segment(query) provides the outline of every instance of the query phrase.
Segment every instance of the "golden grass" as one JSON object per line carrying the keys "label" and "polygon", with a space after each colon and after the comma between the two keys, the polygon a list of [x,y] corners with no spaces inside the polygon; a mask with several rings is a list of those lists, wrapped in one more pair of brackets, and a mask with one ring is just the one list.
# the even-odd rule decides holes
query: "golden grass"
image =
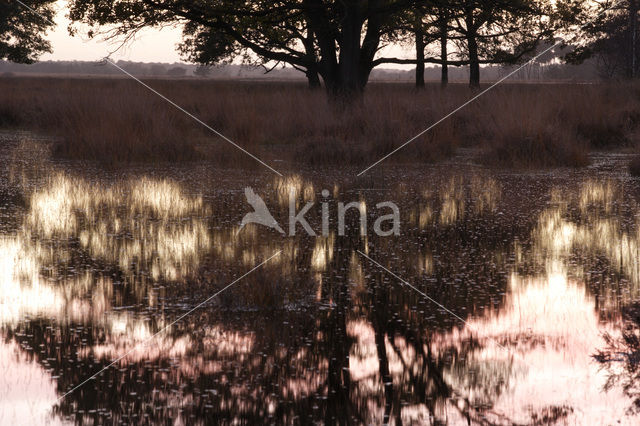
{"label": "golden grass", "polygon": [[[267,83],[173,80],[148,80],[149,84],[246,149],[266,160],[280,159],[310,164],[367,165],[396,148],[474,95],[466,86],[452,85],[444,91],[435,85],[419,92],[405,84],[370,84],[363,99],[346,108],[333,105],[322,91],[310,92],[303,84],[274,82]],[[633,144],[633,133],[640,120],[640,85],[543,85],[507,84],[497,88],[411,144],[389,160],[397,162],[432,162],[451,156],[459,146],[483,148],[483,161],[493,165],[514,167],[581,166],[586,164],[589,149],[607,149]],[[186,161],[200,158],[230,166],[255,164],[253,160],[132,80],[104,79],[14,78],[0,78],[0,126],[35,130],[56,137],[54,153],[64,158],[94,160],[114,164],[142,161]]]}

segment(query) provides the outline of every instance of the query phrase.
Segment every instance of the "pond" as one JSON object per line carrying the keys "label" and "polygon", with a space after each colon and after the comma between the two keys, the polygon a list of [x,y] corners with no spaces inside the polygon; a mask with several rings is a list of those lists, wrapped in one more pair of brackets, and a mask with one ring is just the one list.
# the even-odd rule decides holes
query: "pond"
{"label": "pond", "polygon": [[[624,155],[598,154],[588,169],[520,172],[488,169],[473,164],[464,154],[434,166],[382,166],[358,179],[356,169],[300,170],[280,177],[267,170],[226,170],[199,163],[182,166],[137,166],[106,170],[92,165],[54,161],[31,135],[3,134],[0,152],[0,316],[0,424],[102,424],[309,423],[348,424],[457,424],[638,423],[632,391],[615,380],[614,371],[628,371],[624,353],[604,366],[593,357],[620,336],[625,325],[622,312],[640,300],[639,181],[626,175]],[[298,211],[306,202],[315,202],[306,217],[317,236],[300,231],[293,236],[256,224],[239,227],[244,215],[253,210],[244,197],[247,186],[261,196],[278,223],[286,225],[291,193]],[[379,236],[371,229],[379,202],[394,202],[400,210],[400,235]],[[337,202],[357,202],[370,218],[368,230],[362,230],[357,209],[347,213],[344,236],[337,233]],[[328,233],[320,233],[322,201],[330,210]]]}

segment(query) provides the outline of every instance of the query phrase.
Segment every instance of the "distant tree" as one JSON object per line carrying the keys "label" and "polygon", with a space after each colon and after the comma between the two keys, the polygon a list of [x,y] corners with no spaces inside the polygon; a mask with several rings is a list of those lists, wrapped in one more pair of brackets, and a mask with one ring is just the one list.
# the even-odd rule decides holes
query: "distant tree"
{"label": "distant tree", "polygon": [[[149,74],[149,70],[146,64],[138,62],[119,60],[117,63],[117,65],[133,75],[142,76]],[[111,72],[117,73],[117,71],[112,68]]]}
{"label": "distant tree", "polygon": [[177,66],[171,68],[167,70],[167,75],[173,77],[178,77],[185,76],[186,72],[185,68]]}
{"label": "distant tree", "polygon": [[23,0],[23,3],[33,9],[36,13],[30,11],[22,5],[14,0],[3,0],[0,4],[0,58],[19,63],[34,63],[40,54],[51,51],[50,43],[42,36],[48,29],[53,27],[52,21],[55,13],[53,7],[56,0]]}
{"label": "distant tree", "polygon": [[212,67],[204,65],[206,66],[200,66],[196,67],[193,73],[196,76],[205,78],[211,75],[211,68]]}
{"label": "distant tree", "polygon": [[165,75],[167,70],[165,66],[161,64],[152,64],[150,68],[150,74],[154,76],[158,76]]}

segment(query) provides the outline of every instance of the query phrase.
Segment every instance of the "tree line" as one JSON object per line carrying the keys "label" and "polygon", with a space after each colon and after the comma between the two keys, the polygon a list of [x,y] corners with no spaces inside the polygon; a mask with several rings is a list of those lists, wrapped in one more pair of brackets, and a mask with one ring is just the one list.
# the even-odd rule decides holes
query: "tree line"
{"label": "tree line", "polygon": [[[577,63],[597,57],[601,65],[611,70],[611,75],[635,78],[638,73],[637,9],[639,0],[603,0],[598,3],[588,0],[343,0],[336,1],[314,0],[69,0],[70,32],[128,42],[141,30],[148,27],[180,26],[184,35],[178,49],[186,60],[203,65],[223,64],[240,59],[246,64],[273,67],[286,64],[304,73],[311,87],[324,87],[331,96],[351,98],[363,92],[374,68],[387,64],[415,65],[416,86],[424,86],[424,71],[427,64],[440,66],[442,85],[448,84],[449,67],[468,66],[470,86],[480,86],[482,66],[491,64],[512,65],[527,61],[542,49],[562,39],[569,48],[564,59]],[[41,34],[50,24],[34,14],[29,15],[13,0],[0,7],[0,14],[12,19],[0,20],[0,57],[16,61],[32,61],[34,55],[49,48]],[[24,2],[47,16],[52,16],[52,0],[30,0]],[[393,45],[410,46],[415,53],[409,57],[394,57],[383,54]],[[24,23],[28,20],[38,25],[27,28]]]}

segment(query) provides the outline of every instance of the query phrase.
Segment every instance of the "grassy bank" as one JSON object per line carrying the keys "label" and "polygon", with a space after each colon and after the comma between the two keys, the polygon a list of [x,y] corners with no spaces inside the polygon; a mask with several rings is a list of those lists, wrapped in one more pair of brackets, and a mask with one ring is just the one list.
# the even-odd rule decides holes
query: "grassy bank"
{"label": "grassy bank", "polygon": [[[474,95],[466,86],[453,85],[444,91],[435,85],[417,93],[411,85],[389,84],[370,84],[363,100],[347,109],[335,108],[322,91],[310,92],[303,84],[228,82],[189,80],[149,80],[150,85],[249,151],[265,159],[282,159],[310,164],[365,165],[375,161],[423,130]],[[634,133],[640,121],[640,86],[620,85],[506,85],[497,88],[400,151],[390,161],[433,162],[451,155],[457,147],[481,147],[483,154],[481,160],[491,165],[511,167],[579,166],[586,164],[589,150],[634,146]],[[139,161],[186,161],[202,157],[229,165],[254,164],[251,159],[134,81],[122,79],[7,78],[0,79],[0,127],[36,130],[55,137],[54,154],[65,158],[94,160],[112,163]]]}

